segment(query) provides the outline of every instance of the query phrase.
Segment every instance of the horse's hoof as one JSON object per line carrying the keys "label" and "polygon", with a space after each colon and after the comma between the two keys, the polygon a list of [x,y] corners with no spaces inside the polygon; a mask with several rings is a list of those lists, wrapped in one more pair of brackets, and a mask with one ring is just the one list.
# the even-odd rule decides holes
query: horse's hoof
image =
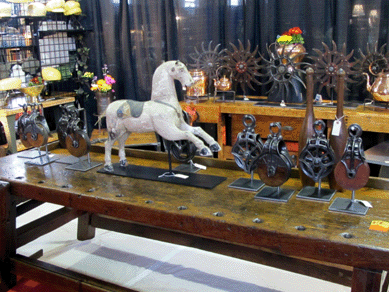
{"label": "horse's hoof", "polygon": [[125,159],[123,160],[121,160],[120,163],[120,167],[126,167],[127,164],[127,160]]}
{"label": "horse's hoof", "polygon": [[212,156],[212,153],[208,147],[205,147],[199,151],[200,156]]}
{"label": "horse's hoof", "polygon": [[113,172],[114,170],[113,166],[112,165],[112,164],[108,165],[105,165],[104,167],[104,171],[109,172]]}
{"label": "horse's hoof", "polygon": [[212,152],[217,152],[221,151],[221,147],[220,146],[217,142],[213,144],[209,147]]}

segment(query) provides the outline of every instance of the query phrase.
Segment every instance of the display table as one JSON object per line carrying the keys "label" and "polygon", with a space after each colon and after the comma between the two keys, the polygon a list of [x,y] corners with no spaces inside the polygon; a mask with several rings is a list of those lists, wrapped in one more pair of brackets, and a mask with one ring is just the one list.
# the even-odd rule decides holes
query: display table
{"label": "display table", "polygon": [[[49,284],[70,291],[97,291],[114,290],[129,291],[111,284],[15,254],[17,248],[78,217],[78,240],[93,239],[96,227],[193,247],[248,260],[350,286],[353,292],[379,291],[382,270],[389,270],[389,237],[387,232],[368,230],[373,220],[389,221],[389,189],[388,180],[371,178],[366,188],[357,191],[357,199],[370,201],[373,206],[364,217],[332,212],[328,210],[330,204],[298,199],[294,196],[288,203],[276,203],[268,201],[258,201],[254,199],[255,193],[228,188],[228,184],[245,175],[233,162],[207,158],[196,158],[195,162],[208,166],[200,173],[228,177],[225,181],[212,189],[182,186],[168,183],[115,176],[97,172],[99,168],[84,172],[66,170],[65,165],[55,162],[45,166],[29,166],[25,164],[26,159],[20,158],[15,154],[1,158],[0,219],[0,254],[2,274],[1,284],[3,292],[14,283],[16,274]],[[148,167],[167,168],[167,158],[165,153],[136,150],[126,150],[129,163]],[[43,202],[48,202],[65,206],[58,211],[16,229],[15,218]],[[90,155],[93,161],[104,161],[103,147],[94,146]],[[299,179],[292,178],[285,184],[298,190],[302,187]],[[64,149],[50,149],[51,153],[59,155],[68,155]],[[351,198],[350,192],[335,194],[335,197]],[[116,152],[112,162],[119,162]]]}
{"label": "display table", "polygon": [[[293,128],[291,131],[284,131],[283,135],[286,142],[297,142],[302,122],[305,116],[305,107],[300,105],[285,107],[275,106],[264,104],[257,106],[258,100],[254,101],[218,102],[209,101],[191,105],[185,102],[181,102],[182,109],[185,110],[191,107],[197,111],[199,115],[198,123],[213,123],[217,125],[217,140],[223,149],[218,154],[218,158],[225,159],[233,159],[231,152],[231,147],[235,141],[238,133],[244,129],[242,122],[243,115],[247,114],[251,114],[255,116],[257,120],[256,132],[265,139],[269,133],[269,124],[272,122],[281,122],[283,126],[289,126]],[[344,113],[347,125],[358,123],[362,128],[364,132],[389,133],[389,110],[383,110],[378,108],[359,106],[355,107],[345,107]],[[315,118],[324,120],[328,129],[332,129],[332,123],[335,119],[336,107],[316,106],[314,108]],[[298,152],[292,147],[288,149],[293,152]]]}
{"label": "display table", "polygon": [[[15,131],[15,125],[16,115],[23,112],[22,106],[17,108],[9,109],[0,109],[0,120],[4,127],[5,132],[8,144],[8,150],[12,153],[26,149],[22,144],[18,145],[17,144],[16,136]],[[62,97],[51,100],[44,101],[42,102],[43,108],[58,106],[64,104],[69,104],[75,102],[75,97],[70,96],[68,97]]]}

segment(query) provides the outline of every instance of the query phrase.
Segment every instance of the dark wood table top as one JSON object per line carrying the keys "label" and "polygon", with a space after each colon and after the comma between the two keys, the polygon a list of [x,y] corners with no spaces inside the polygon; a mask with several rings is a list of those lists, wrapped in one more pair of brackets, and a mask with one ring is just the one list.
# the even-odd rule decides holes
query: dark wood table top
{"label": "dark wood table top", "polygon": [[[11,192],[16,195],[27,198],[54,203],[93,213],[97,213],[146,225],[236,244],[270,251],[279,254],[316,260],[356,267],[389,270],[389,233],[369,230],[369,226],[373,220],[389,221],[389,191],[372,187],[389,187],[386,181],[372,179],[366,187],[356,192],[356,199],[369,201],[373,206],[365,216],[360,216],[328,211],[329,203],[298,199],[294,195],[287,204],[255,200],[253,192],[228,188],[229,184],[241,177],[249,177],[231,161],[222,161],[215,159],[195,158],[195,161],[208,166],[207,170],[201,170],[200,173],[224,176],[228,179],[211,190],[97,173],[99,167],[86,172],[82,172],[64,169],[67,165],[55,162],[45,166],[33,166],[25,164],[26,159],[18,157],[14,154],[0,159],[0,180],[11,182]],[[168,168],[166,155],[162,153],[134,150],[128,150],[128,163],[161,168]],[[95,146],[90,154],[93,161],[104,161],[103,149]],[[284,185],[300,190],[301,186],[299,179],[293,177]],[[334,198],[339,197],[351,198],[351,192],[335,193]],[[51,153],[59,155],[68,155],[64,149],[54,149]],[[113,155],[113,162],[118,162],[118,155]],[[306,230],[299,230],[298,226],[304,226]],[[262,223],[255,223],[257,217]],[[173,162],[173,167],[179,165]]]}

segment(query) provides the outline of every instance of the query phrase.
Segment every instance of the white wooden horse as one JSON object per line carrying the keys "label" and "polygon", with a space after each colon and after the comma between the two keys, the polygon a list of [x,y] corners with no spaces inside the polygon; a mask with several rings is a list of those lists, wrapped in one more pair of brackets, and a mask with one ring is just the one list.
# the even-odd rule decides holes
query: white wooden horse
{"label": "white wooden horse", "polygon": [[[111,160],[111,150],[114,143],[118,140],[119,150],[120,165],[125,167],[127,163],[124,148],[125,142],[132,132],[138,132],[138,133],[155,131],[163,138],[170,141],[187,140],[192,141],[199,151],[200,155],[205,156],[211,155],[211,151],[216,152],[221,150],[220,145],[209,135],[199,127],[193,127],[189,125],[184,121],[182,111],[178,101],[174,84],[174,79],[179,80],[184,86],[190,86],[194,82],[185,65],[179,61],[168,61],[159,66],[154,73],[152,83],[152,95],[150,101],[140,102],[126,99],[113,102],[106,108],[106,121],[109,137],[105,144],[105,165],[104,169],[107,171],[113,171]],[[201,137],[209,146],[209,148],[198,138],[194,135]]]}

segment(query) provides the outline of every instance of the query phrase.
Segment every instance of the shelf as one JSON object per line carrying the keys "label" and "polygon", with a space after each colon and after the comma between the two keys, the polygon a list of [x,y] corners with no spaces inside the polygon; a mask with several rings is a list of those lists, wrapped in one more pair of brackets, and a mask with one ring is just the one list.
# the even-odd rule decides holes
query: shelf
{"label": "shelf", "polygon": [[0,45],[0,49],[4,50],[9,49],[32,49],[35,47],[32,45],[28,45],[30,46],[15,46],[1,47]]}
{"label": "shelf", "polygon": [[50,34],[61,33],[65,32],[67,33],[78,34],[87,32],[92,30],[80,29],[67,29],[63,30],[38,30],[38,33],[43,35],[45,34],[49,35]]}

